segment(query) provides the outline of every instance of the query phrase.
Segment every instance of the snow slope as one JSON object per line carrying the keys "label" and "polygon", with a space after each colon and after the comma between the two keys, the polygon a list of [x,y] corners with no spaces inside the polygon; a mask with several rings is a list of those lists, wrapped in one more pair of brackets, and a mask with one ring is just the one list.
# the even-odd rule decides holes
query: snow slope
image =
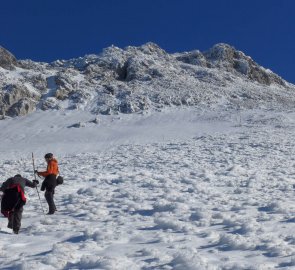
{"label": "snow slope", "polygon": [[[31,151],[35,154],[38,169],[45,167],[43,156],[45,152],[53,152],[58,157],[65,184],[56,188],[57,215],[43,217],[36,191],[28,188],[26,192],[29,199],[24,211],[22,228],[19,235],[12,235],[5,218],[0,218],[0,269],[174,269],[178,270],[203,269],[295,269],[294,184],[294,149],[295,110],[215,110],[211,111],[193,108],[171,108],[163,111],[129,115],[101,116],[97,119],[87,111],[37,111],[27,116],[0,121],[1,152],[0,165],[3,180],[17,173],[32,179]],[[47,210],[46,203],[41,193],[43,207]]]}

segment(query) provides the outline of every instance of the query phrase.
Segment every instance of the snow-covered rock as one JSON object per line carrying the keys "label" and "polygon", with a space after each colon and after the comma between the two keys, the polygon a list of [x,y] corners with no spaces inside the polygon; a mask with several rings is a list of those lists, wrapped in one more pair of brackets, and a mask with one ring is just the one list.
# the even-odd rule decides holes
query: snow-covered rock
{"label": "snow-covered rock", "polygon": [[46,110],[51,109],[76,109],[88,111],[97,114],[137,113],[153,109],[157,110],[167,106],[203,106],[212,107],[224,104],[228,107],[246,108],[282,106],[286,107],[294,105],[295,97],[295,87],[267,69],[260,66],[242,52],[227,44],[217,44],[205,52],[195,51],[170,54],[166,52],[154,43],[148,43],[138,47],[129,46],[123,49],[113,46],[106,48],[98,55],[87,55],[76,59],[64,60],[58,60],[52,63],[40,63],[29,60],[18,60],[4,48],[0,47],[0,108],[3,115],[17,116],[26,114],[38,109]]}
{"label": "snow-covered rock", "polygon": [[17,61],[14,55],[8,51],[4,48],[0,46],[0,67],[10,70],[15,68],[15,66],[17,63]]}
{"label": "snow-covered rock", "polygon": [[223,68],[227,70],[232,73],[236,71],[244,75],[251,80],[263,84],[267,85],[276,84],[280,85],[285,86],[284,80],[277,75],[273,73],[268,71],[253,61],[251,57],[247,56],[242,52],[238,51],[233,47],[226,44],[217,44],[211,48],[211,49],[204,53],[204,55],[209,63],[213,66]]}

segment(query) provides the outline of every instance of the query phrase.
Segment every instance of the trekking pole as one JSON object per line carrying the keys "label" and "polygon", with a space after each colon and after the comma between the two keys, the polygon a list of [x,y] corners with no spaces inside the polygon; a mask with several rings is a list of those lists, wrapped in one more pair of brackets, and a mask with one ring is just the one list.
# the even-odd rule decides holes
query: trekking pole
{"label": "trekking pole", "polygon": [[[37,186],[36,187],[36,188],[39,199],[42,211],[45,219],[46,219],[45,214],[41,200],[39,192]],[[35,171],[35,168],[34,155],[32,151],[32,159],[34,174],[34,178],[37,182]]]}

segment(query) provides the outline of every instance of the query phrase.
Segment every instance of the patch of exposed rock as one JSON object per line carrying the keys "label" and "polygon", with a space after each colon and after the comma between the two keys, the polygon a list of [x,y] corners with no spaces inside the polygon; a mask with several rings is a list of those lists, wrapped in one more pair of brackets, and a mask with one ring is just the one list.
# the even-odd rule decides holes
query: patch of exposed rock
{"label": "patch of exposed rock", "polygon": [[3,69],[13,70],[17,64],[17,60],[13,54],[8,51],[4,48],[0,46],[0,67],[5,68]]}

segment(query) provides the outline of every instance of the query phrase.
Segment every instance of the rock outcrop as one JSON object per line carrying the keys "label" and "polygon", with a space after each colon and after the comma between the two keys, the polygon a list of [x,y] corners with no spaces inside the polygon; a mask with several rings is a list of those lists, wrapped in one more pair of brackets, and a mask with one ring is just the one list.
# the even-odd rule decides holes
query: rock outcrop
{"label": "rock outcrop", "polygon": [[219,105],[252,108],[262,106],[294,106],[295,98],[295,87],[271,71],[260,66],[250,57],[226,44],[217,44],[203,53],[198,50],[188,52],[169,54],[154,43],[148,43],[138,47],[130,46],[124,49],[113,46],[106,48],[100,55],[89,55],[75,59],[65,60],[58,60],[52,63],[40,63],[29,60],[18,60],[4,48],[0,47],[0,114],[13,117],[29,113],[35,110],[57,110],[61,108],[71,110],[88,110],[95,114],[137,113],[152,109],[160,109],[166,106],[215,106]]}
{"label": "rock outcrop", "polygon": [[14,55],[2,47],[0,45],[0,67],[5,68],[3,69],[13,70],[17,64],[17,60]]}

